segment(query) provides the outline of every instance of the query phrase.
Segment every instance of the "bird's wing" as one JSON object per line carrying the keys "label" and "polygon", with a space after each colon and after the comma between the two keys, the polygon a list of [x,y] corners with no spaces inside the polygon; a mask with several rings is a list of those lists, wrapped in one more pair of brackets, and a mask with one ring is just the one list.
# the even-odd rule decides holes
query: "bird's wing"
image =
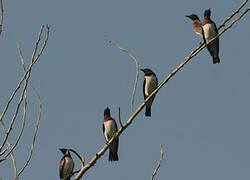
{"label": "bird's wing", "polygon": [[[219,36],[215,41],[217,48],[218,54],[219,52]],[[216,25],[212,20],[212,22],[214,25],[217,36],[218,34],[218,30]]]}
{"label": "bird's wing", "polygon": [[203,27],[201,27],[202,31],[202,37],[205,44],[206,42],[205,36],[204,32]]}
{"label": "bird's wing", "polygon": [[102,124],[103,134],[105,132],[105,128],[104,123]]}
{"label": "bird's wing", "polygon": [[[214,53],[215,54],[217,55],[219,52],[219,38],[215,39],[212,43],[209,43],[211,44],[207,46],[207,48],[211,56],[214,57]],[[218,30],[215,23],[212,21],[211,22],[212,25],[213,23],[214,29],[212,29],[213,33],[216,35],[218,34]]]}
{"label": "bird's wing", "polygon": [[60,162],[59,170],[60,178],[64,178],[62,177],[63,175],[63,168],[65,160],[64,157],[63,157]]}
{"label": "bird's wing", "polygon": [[144,100],[147,98],[145,94],[145,90],[146,80],[144,77],[143,84],[143,90]]}
{"label": "bird's wing", "polygon": [[158,87],[158,78],[156,76],[156,87]]}
{"label": "bird's wing", "polygon": [[117,132],[118,129],[116,121],[113,119],[111,119],[114,121],[114,124]]}

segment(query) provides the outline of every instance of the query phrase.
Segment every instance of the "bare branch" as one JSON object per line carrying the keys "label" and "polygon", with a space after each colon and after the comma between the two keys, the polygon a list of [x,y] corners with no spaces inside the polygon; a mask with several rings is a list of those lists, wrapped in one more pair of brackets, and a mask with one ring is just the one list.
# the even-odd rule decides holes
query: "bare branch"
{"label": "bare branch", "polygon": [[245,0],[239,7],[238,9],[234,11],[231,15],[224,19],[224,20],[218,28],[218,30],[225,26],[226,23],[231,19],[238,13],[239,13],[240,10],[245,6],[248,1],[249,0]]}
{"label": "bare branch", "polygon": [[[49,27],[48,25],[46,26],[47,30],[46,37],[44,42],[36,58],[34,54],[32,54],[31,61],[30,65],[28,69],[23,77],[19,82],[16,89],[14,91],[7,103],[2,114],[2,118],[1,116],[0,119],[3,131],[5,132],[5,137],[3,142],[1,146],[0,147],[0,153],[8,138],[10,132],[14,123],[21,104],[23,100],[26,88],[27,88],[28,80],[30,76],[31,71],[33,66],[37,61],[41,55],[47,44],[47,43],[49,36]],[[17,105],[17,107],[11,122],[9,128],[7,132],[4,124],[2,120],[4,116],[7,111],[9,106],[17,92],[20,89],[21,85],[25,79],[26,79],[23,91],[21,96]],[[35,49],[38,48],[37,43],[38,42],[40,42],[40,37],[44,28],[44,25],[42,25],[40,31],[38,35],[38,39],[36,43]],[[0,160],[1,161],[3,160],[7,157],[5,157]],[[35,50],[34,50],[35,52],[37,51]]]}
{"label": "bare branch", "polygon": [[[195,49],[172,71],[161,83],[145,100],[137,109],[130,117],[124,125],[123,123],[123,127],[120,127],[120,128],[116,133],[104,146],[89,162],[89,163],[84,166],[79,173],[75,176],[74,180],[79,180],[87,170],[93,166],[96,162],[105,152],[116,137],[120,136],[125,129],[132,123],[134,119],[137,115],[143,108],[152,96],[156,94],[169,80],[171,78],[188,62],[195,56],[203,49],[207,46],[203,43],[204,44],[201,44]],[[247,13],[249,9],[247,9],[242,15],[235,20],[227,27],[215,37],[208,42],[207,44],[211,43],[213,41],[218,37],[220,36],[229,29]],[[126,50],[122,50],[125,51],[126,53]]]}
{"label": "bare branch", "polygon": [[118,115],[119,119],[120,127],[123,127],[122,120],[121,122],[120,110],[120,106],[118,109]]}
{"label": "bare branch", "polygon": [[3,23],[3,20],[4,12],[2,0],[0,0],[1,12],[0,26],[0,36],[2,32]]}
{"label": "bare branch", "polygon": [[6,153],[9,148],[7,147],[0,153],[0,157],[1,156]]}
{"label": "bare branch", "polygon": [[133,59],[136,65],[136,75],[135,82],[132,95],[131,104],[131,112],[134,113],[134,99],[136,91],[138,81],[139,73],[139,66],[138,62],[135,57],[124,48],[113,42],[114,41],[109,40],[108,42],[112,44],[114,46],[118,48],[122,51],[126,53],[129,57]]}
{"label": "bare branch", "polygon": [[83,168],[85,164],[85,156],[81,157],[74,149],[70,149],[68,150],[72,152],[80,159],[82,166]]}
{"label": "bare branch", "polygon": [[[14,176],[18,175],[17,174],[17,169],[16,162],[14,154],[14,152],[11,153],[11,158],[13,165],[14,172]],[[8,142],[9,147],[10,145],[9,140]]]}
{"label": "bare branch", "polygon": [[162,161],[164,157],[165,152],[164,154],[162,144],[160,144],[160,152],[161,156],[159,162],[158,160],[158,164],[153,173],[150,179],[151,180],[153,180],[157,173],[160,167]]}
{"label": "bare branch", "polygon": [[[17,171],[15,157],[13,151],[11,154],[11,158],[13,165],[14,173],[16,176]],[[0,153],[0,157],[1,156],[4,154],[6,154],[4,153],[8,151],[7,150],[11,148],[11,142],[10,144],[9,140],[7,140],[8,147]],[[1,113],[0,116],[1,118]]]}
{"label": "bare branch", "polygon": [[35,129],[33,138],[30,151],[29,155],[22,169],[18,172],[16,178],[15,176],[14,180],[18,179],[18,178],[20,175],[28,165],[30,161],[32,156],[35,143],[38,131],[39,124],[41,116],[42,110],[42,102],[40,96],[35,88],[32,87],[35,93],[38,98],[39,104],[39,113],[38,118],[37,120]]}
{"label": "bare branch", "polygon": [[24,63],[24,59],[21,49],[21,47],[18,41],[16,41],[17,47],[19,54],[22,66],[24,71],[24,76],[26,73],[26,68]]}

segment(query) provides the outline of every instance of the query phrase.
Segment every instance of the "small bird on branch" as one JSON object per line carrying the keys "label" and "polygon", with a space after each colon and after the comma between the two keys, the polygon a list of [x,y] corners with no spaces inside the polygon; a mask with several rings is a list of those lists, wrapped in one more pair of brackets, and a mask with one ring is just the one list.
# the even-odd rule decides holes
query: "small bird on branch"
{"label": "small bird on branch", "polygon": [[[143,90],[144,100],[156,89],[158,85],[158,81],[156,76],[154,72],[150,69],[146,68],[147,69],[142,69],[140,70],[144,72],[143,86]],[[151,107],[155,97],[155,95],[154,94],[146,104],[145,116],[151,117]]]}
{"label": "small bird on branch", "polygon": [[[103,129],[103,133],[105,138],[107,142],[113,137],[118,130],[116,122],[111,116],[110,113],[110,109],[107,107],[104,111]],[[118,155],[118,148],[119,140],[117,136],[116,138],[111,144],[109,148],[109,161],[117,161],[119,160]]]}
{"label": "small bird on branch", "polygon": [[73,175],[74,163],[74,162],[72,158],[68,149],[62,148],[63,149],[59,149],[63,154],[64,155],[60,161],[59,172],[60,180],[70,180],[71,176]]}

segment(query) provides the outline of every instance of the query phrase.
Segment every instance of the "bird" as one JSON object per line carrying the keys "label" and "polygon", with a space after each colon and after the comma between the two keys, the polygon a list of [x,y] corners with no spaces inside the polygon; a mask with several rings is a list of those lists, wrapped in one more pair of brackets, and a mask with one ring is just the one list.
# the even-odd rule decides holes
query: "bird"
{"label": "bird", "polygon": [[74,162],[70,154],[69,149],[68,149],[63,148],[59,149],[63,154],[64,155],[60,161],[59,172],[60,180],[70,180],[71,176],[73,175],[74,163]]}
{"label": "bird", "polygon": [[[217,35],[218,35],[218,30],[215,23],[211,20],[210,15],[211,17],[211,13],[210,9],[206,9],[204,12],[204,19],[202,25],[203,30],[204,32],[204,36],[207,44],[208,42],[208,41],[212,39]],[[213,58],[213,64],[215,64],[220,63],[219,52],[219,37],[217,37],[214,41],[207,45],[207,48],[210,54]]]}
{"label": "bird", "polygon": [[[108,142],[115,134],[118,130],[116,122],[111,116],[109,107],[107,107],[104,111],[103,128],[103,132],[106,142]],[[111,144],[109,148],[109,161],[117,161],[119,160],[118,155],[118,151],[119,139],[117,136],[114,141]]]}
{"label": "bird", "polygon": [[185,16],[189,18],[193,21],[193,28],[194,32],[201,36],[203,39],[203,34],[202,23],[199,18],[196,14],[192,14]]}
{"label": "bird", "polygon": [[[153,71],[151,69],[145,68],[140,70],[144,72],[143,86],[143,90],[144,100],[156,89],[158,85],[158,81],[157,77]],[[145,116],[151,117],[151,107],[155,97],[155,95],[154,94],[146,104]]]}

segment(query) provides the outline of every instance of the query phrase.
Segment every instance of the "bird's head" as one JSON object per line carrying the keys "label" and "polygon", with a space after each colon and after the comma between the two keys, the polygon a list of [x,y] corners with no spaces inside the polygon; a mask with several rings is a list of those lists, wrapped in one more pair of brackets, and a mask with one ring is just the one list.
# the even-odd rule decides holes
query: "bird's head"
{"label": "bird's head", "polygon": [[199,20],[199,17],[195,14],[189,14],[191,15],[186,15],[186,17],[190,18],[192,21]]}
{"label": "bird's head", "polygon": [[153,71],[150,69],[147,68],[143,69],[139,69],[145,73],[145,75],[155,75]]}
{"label": "bird's head", "polygon": [[104,116],[110,116],[110,110],[108,106],[107,107],[104,111]]}
{"label": "bird's head", "polygon": [[204,12],[204,17],[210,18],[211,14],[211,12],[210,7],[208,10],[207,8]]}
{"label": "bird's head", "polygon": [[63,148],[58,149],[65,155],[71,156],[70,155],[69,149]]}

